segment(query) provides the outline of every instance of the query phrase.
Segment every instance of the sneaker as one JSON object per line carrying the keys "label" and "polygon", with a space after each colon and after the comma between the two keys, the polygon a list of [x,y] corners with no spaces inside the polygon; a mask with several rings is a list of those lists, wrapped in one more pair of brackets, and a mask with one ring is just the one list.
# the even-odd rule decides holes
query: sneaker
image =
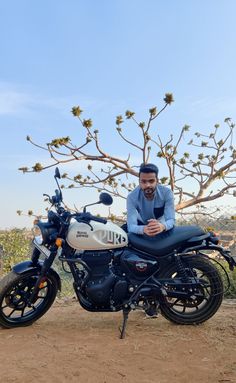
{"label": "sneaker", "polygon": [[151,306],[145,310],[147,320],[149,317],[149,319],[153,319],[158,317],[158,312],[157,307],[153,306]]}

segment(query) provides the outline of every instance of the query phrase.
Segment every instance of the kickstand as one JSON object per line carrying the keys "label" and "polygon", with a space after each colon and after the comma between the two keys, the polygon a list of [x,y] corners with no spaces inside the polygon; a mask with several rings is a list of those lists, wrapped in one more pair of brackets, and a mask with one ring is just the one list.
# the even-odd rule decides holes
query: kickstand
{"label": "kickstand", "polygon": [[129,314],[131,309],[129,307],[128,309],[126,308],[124,309],[123,310],[123,319],[122,328],[123,329],[119,328],[120,332],[120,339],[124,339],[125,335],[125,333],[128,317]]}

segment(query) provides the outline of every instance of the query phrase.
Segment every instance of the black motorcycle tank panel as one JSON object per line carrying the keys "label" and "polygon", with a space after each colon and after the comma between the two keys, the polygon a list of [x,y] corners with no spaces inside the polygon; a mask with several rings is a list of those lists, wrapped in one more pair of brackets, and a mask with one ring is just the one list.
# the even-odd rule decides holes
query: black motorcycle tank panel
{"label": "black motorcycle tank panel", "polygon": [[127,249],[126,249],[121,256],[120,260],[120,264],[123,271],[127,273],[130,273],[135,276],[140,278],[145,277],[145,278],[151,275],[154,271],[158,269],[158,260],[155,260],[145,256],[143,254]]}

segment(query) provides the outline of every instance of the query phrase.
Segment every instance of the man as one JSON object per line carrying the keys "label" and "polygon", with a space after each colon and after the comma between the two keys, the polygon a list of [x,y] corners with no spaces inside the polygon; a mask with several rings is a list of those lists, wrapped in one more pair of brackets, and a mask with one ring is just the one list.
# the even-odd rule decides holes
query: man
{"label": "man", "polygon": [[[127,224],[128,232],[134,233],[140,235],[145,235],[151,237],[157,236],[161,233],[174,228],[175,218],[174,198],[172,192],[168,187],[158,184],[158,168],[153,164],[149,163],[147,164],[141,164],[139,172],[139,186],[132,191],[128,196],[127,201]],[[146,314],[146,318],[156,318],[158,315],[158,306],[156,302],[151,302],[145,310]]]}
{"label": "man", "polygon": [[168,187],[158,184],[158,169],[156,165],[149,163],[140,165],[139,176],[139,186],[134,189],[128,196],[127,201],[127,225],[128,231],[140,235],[144,234],[151,237],[155,236],[174,227],[175,219],[174,197],[172,192]]}

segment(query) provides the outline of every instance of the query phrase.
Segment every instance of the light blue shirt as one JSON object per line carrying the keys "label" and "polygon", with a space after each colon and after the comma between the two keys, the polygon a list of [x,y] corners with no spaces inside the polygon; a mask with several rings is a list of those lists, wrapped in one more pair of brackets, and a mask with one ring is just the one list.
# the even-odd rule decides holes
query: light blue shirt
{"label": "light blue shirt", "polygon": [[[167,231],[174,227],[175,219],[175,214],[174,199],[172,191],[168,187],[161,185],[157,185],[155,195],[153,200],[148,200],[144,195],[142,189],[138,186],[128,195],[127,200],[127,221],[128,231],[137,234],[144,234],[144,226],[147,225],[149,219],[156,219],[154,212],[154,209],[164,207],[164,214],[158,218],[158,221],[165,225]],[[142,221],[143,225],[138,225],[138,221]]]}

